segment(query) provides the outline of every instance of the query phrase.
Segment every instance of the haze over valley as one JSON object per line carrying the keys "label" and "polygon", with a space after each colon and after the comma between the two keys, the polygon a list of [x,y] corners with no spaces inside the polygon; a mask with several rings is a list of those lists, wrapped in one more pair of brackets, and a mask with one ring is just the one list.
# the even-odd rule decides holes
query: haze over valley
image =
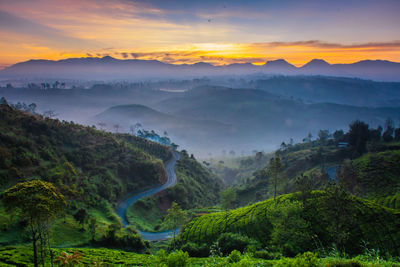
{"label": "haze over valley", "polygon": [[104,0],[67,1],[55,0],[1,0],[0,5],[0,105],[0,266],[267,266],[400,266],[400,38],[400,2],[396,0],[319,1],[315,0],[262,1],[250,0],[214,1]]}

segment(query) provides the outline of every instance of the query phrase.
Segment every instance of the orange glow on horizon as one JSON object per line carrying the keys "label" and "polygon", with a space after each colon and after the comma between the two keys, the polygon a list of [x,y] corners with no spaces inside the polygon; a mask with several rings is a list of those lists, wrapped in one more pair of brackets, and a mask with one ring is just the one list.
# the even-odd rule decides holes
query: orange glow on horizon
{"label": "orange glow on horizon", "polygon": [[170,49],[149,48],[138,51],[133,51],[129,49],[125,49],[121,50],[113,49],[84,52],[85,51],[74,51],[64,52],[44,46],[39,46],[27,43],[24,43],[19,46],[23,53],[16,51],[9,51],[7,55],[0,57],[0,67],[10,65],[31,59],[36,59],[59,60],[69,58],[94,57],[99,57],[110,56],[119,59],[129,59],[156,60],[167,63],[174,64],[193,64],[199,62],[206,62],[215,65],[225,65],[235,63],[251,63],[254,65],[262,65],[271,60],[284,59],[295,66],[299,67],[316,58],[324,60],[331,64],[342,63],[352,63],[368,59],[374,60],[379,59],[400,62],[400,47],[383,48],[381,47],[364,47],[356,48],[340,47],[334,48],[312,47],[297,45],[286,46],[284,47],[252,44],[218,43],[194,44],[183,45],[179,47],[175,46]]}

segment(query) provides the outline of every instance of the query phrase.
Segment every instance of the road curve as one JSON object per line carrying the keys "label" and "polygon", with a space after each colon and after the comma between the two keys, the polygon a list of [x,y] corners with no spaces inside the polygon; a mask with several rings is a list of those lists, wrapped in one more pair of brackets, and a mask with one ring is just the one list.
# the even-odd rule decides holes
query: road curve
{"label": "road curve", "polygon": [[[126,219],[126,212],[129,207],[134,203],[140,199],[146,197],[153,195],[169,187],[174,186],[177,182],[177,178],[174,169],[176,161],[180,159],[180,154],[174,150],[173,156],[165,165],[166,170],[168,179],[165,184],[155,186],[143,191],[132,192],[123,197],[118,204],[116,208],[116,213],[121,219],[124,227],[129,224]],[[149,232],[139,231],[139,232],[143,239],[152,241],[169,239],[173,236],[173,231],[155,232]]]}

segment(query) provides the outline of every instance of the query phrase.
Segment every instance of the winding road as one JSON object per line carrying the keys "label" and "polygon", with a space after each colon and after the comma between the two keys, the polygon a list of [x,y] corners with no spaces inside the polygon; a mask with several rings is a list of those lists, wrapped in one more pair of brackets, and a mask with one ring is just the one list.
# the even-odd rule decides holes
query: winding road
{"label": "winding road", "polygon": [[[177,182],[177,178],[174,169],[176,161],[180,159],[180,154],[174,150],[173,154],[173,158],[168,161],[165,165],[166,170],[168,179],[166,183],[161,185],[155,186],[144,191],[138,192],[139,191],[129,193],[125,197],[121,199],[116,208],[116,213],[121,219],[124,227],[129,224],[126,219],[126,212],[129,207],[134,203],[140,199],[146,197],[153,195],[169,187],[174,186]],[[151,241],[161,240],[165,240],[171,238],[173,234],[172,229],[171,231],[157,232],[149,232],[139,231],[139,232],[143,239]]]}

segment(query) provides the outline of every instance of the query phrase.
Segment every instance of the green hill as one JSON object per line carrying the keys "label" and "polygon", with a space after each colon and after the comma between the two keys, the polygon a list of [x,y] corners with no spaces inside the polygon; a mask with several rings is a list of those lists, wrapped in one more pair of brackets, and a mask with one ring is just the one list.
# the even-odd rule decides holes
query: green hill
{"label": "green hill", "polygon": [[211,245],[224,233],[236,233],[244,235],[257,241],[270,250],[280,244],[286,249],[287,254],[327,247],[335,243],[341,251],[352,254],[359,254],[363,249],[362,245],[364,241],[371,248],[389,252],[395,255],[400,255],[400,212],[380,206],[369,201],[358,198],[334,190],[332,191],[314,191],[304,200],[300,193],[279,196],[276,203],[271,199],[248,206],[230,211],[208,214],[194,218],[184,226],[179,237],[182,243],[193,242],[199,244],[205,243]]}
{"label": "green hill", "polygon": [[[171,156],[169,148],[137,137],[125,135],[117,135],[96,130],[92,127],[87,127],[70,122],[55,120],[15,110],[6,105],[0,105],[0,193],[19,182],[35,179],[40,179],[53,183],[62,193],[66,198],[68,206],[64,219],[57,221],[53,229],[54,245],[59,246],[71,246],[88,243],[90,239],[89,230],[83,231],[77,215],[79,211],[84,214],[83,223],[91,218],[96,219],[96,239],[101,238],[108,230],[108,226],[114,223],[119,224],[119,219],[115,214],[113,208],[119,199],[127,193],[153,185],[162,183],[167,179],[162,159],[167,159]],[[23,233],[23,228],[19,224],[17,218],[5,213],[0,203],[0,244],[7,244],[23,243],[27,241]]]}
{"label": "green hill", "polygon": [[[68,122],[51,119],[13,109],[6,105],[0,105],[0,193],[19,182],[35,179],[39,179],[53,183],[66,198],[68,205],[64,218],[57,220],[52,230],[54,246],[68,246],[89,245],[91,239],[88,222],[91,219],[96,219],[96,233],[94,238],[98,241],[109,232],[111,225],[120,225],[120,221],[114,211],[115,204],[127,193],[140,190],[165,182],[167,178],[163,162],[169,160],[172,155],[169,147],[127,134],[115,134]],[[170,205],[172,200],[176,200],[185,208],[202,205],[212,205],[216,203],[221,182],[194,159],[182,151],[182,158],[177,164],[178,184],[162,194],[159,202],[164,212]],[[20,244],[27,241],[26,237],[22,234],[23,230],[17,218],[5,213],[0,201],[0,244]],[[124,237],[122,233],[129,233],[130,229],[121,229],[121,241]],[[78,221],[81,213],[85,214],[83,221]],[[112,242],[107,243],[112,246]]]}

